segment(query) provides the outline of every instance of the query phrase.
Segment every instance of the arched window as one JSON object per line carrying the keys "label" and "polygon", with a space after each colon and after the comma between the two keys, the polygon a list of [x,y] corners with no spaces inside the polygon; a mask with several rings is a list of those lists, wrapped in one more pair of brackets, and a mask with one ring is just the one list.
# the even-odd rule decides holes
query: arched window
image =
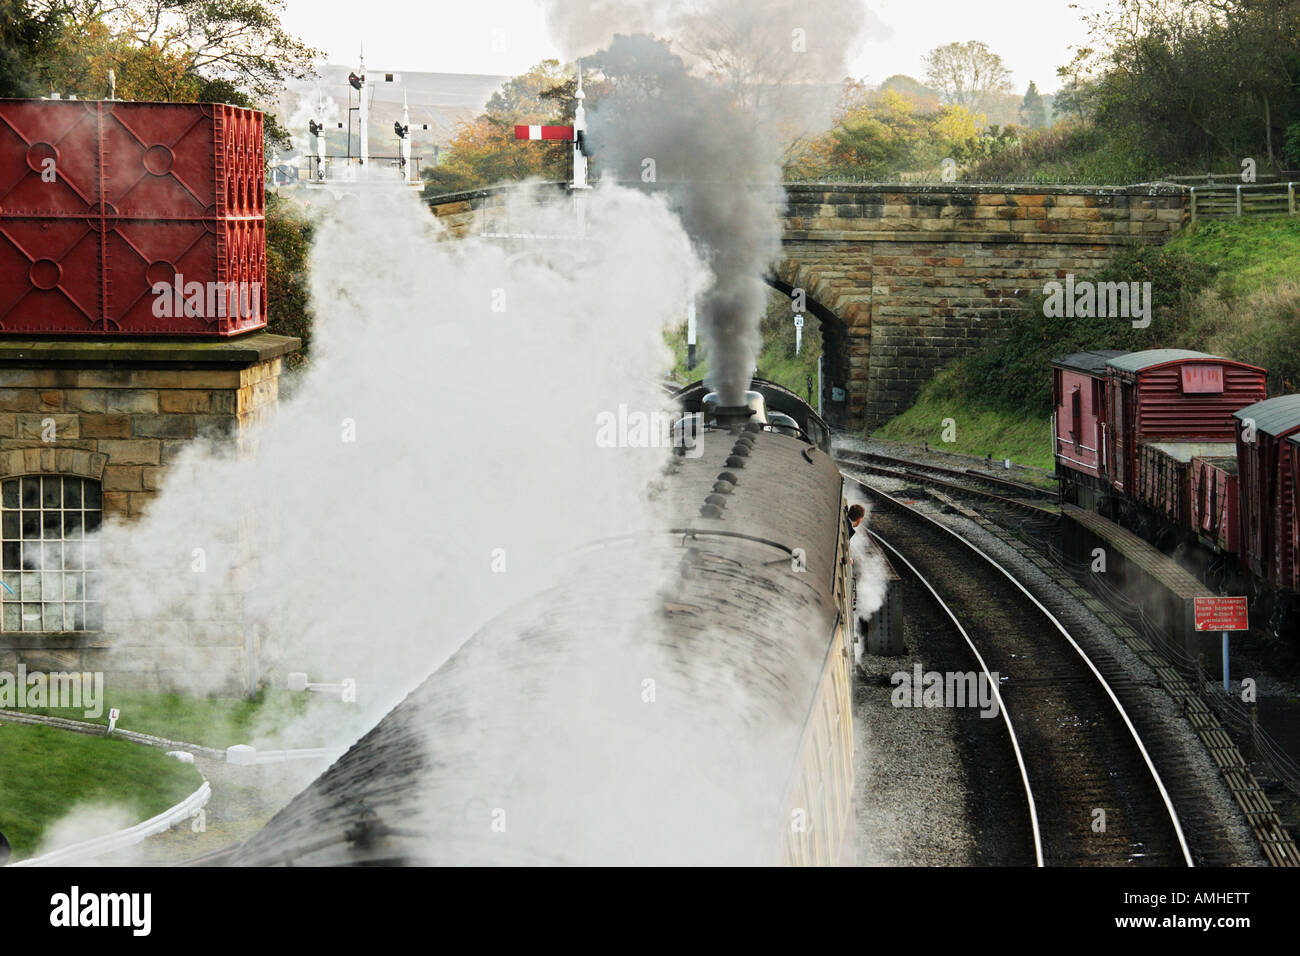
{"label": "arched window", "polygon": [[102,616],[99,545],[85,539],[100,527],[102,517],[101,486],[97,480],[73,476],[49,475],[7,479],[0,483],[0,531],[4,588],[0,588],[3,612],[0,627],[3,631],[96,631],[102,628]]}

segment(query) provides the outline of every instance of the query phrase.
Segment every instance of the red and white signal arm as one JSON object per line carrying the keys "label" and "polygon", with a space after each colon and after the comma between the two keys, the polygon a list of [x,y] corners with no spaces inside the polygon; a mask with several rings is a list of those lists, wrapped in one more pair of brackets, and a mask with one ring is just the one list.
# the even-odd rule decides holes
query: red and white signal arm
{"label": "red and white signal arm", "polygon": [[573,126],[527,125],[515,125],[515,139],[520,140],[534,140],[573,141],[575,137]]}
{"label": "red and white signal arm", "polygon": [[1244,631],[1249,629],[1248,618],[1248,606],[1246,597],[1195,597],[1194,605],[1195,631]]}

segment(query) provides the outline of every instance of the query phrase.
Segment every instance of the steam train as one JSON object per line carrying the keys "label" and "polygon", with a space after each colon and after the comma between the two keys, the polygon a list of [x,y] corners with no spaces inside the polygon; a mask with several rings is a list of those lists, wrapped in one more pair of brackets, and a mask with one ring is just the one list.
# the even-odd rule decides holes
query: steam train
{"label": "steam train", "polygon": [[[795,393],[757,379],[742,406],[726,407],[699,382],[675,391],[690,438],[667,457],[663,479],[650,491],[665,518],[662,528],[594,544],[575,557],[561,585],[505,612],[481,630],[225,862],[237,865],[515,864],[661,863],[828,864],[851,861],[854,841],[853,740],[850,692],[851,576],[841,477],[829,454],[829,428]],[[660,582],[640,590],[628,581]]]}
{"label": "steam train", "polygon": [[1053,363],[1053,447],[1063,500],[1099,511],[1140,532],[1166,550],[1180,550],[1215,587],[1252,597],[1253,617],[1278,636],[1296,636],[1300,614],[1300,456],[1300,394],[1267,398],[1265,369],[1219,356],[1184,350],[1158,349],[1135,352],[1093,351],[1059,357]]}

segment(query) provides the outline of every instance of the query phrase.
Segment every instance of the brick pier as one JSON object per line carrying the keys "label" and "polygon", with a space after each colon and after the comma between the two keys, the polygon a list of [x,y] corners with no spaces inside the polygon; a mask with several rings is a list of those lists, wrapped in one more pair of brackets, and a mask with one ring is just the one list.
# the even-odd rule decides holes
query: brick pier
{"label": "brick pier", "polygon": [[[253,429],[276,411],[283,356],[299,348],[298,340],[261,332],[230,339],[181,341],[53,338],[0,340],[0,458],[5,582],[15,593],[0,592],[4,614],[0,635],[0,670],[13,671],[20,662],[32,670],[107,671],[112,685],[154,688],[196,684],[195,675],[214,674],[215,688],[231,694],[251,690],[257,678],[257,636],[245,631],[241,603],[248,584],[242,569],[255,546],[242,530],[234,541],[202,542],[236,556],[230,573],[219,576],[190,574],[190,540],[164,543],[180,556],[154,554],[155,567],[114,569],[111,557],[81,547],[83,532],[113,518],[133,522],[146,514],[175,458],[196,438],[213,438],[250,452]],[[104,598],[115,573],[170,575],[158,593],[181,594],[184,607],[166,609],[163,619],[132,620],[133,609]],[[179,682],[167,671],[188,671]]]}

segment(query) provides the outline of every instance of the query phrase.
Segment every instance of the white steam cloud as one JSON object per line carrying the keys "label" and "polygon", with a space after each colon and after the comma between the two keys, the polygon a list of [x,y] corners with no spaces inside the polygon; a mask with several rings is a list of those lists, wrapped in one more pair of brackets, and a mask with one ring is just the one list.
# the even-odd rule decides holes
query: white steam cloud
{"label": "white steam cloud", "polygon": [[[438,223],[409,191],[376,189],[361,205],[343,206],[320,221],[312,255],[313,361],[276,418],[253,433],[256,455],[237,454],[226,445],[193,442],[171,467],[162,493],[141,522],[106,526],[108,620],[117,633],[116,665],[157,675],[167,685],[200,693],[228,686],[233,662],[255,657],[257,676],[281,685],[287,671],[306,671],[313,681],[357,680],[359,702],[371,716],[379,716],[493,614],[552,582],[557,558],[589,541],[647,526],[645,488],[663,466],[663,450],[598,448],[596,417],[624,406],[654,412],[666,408],[658,382],[670,361],[661,335],[666,323],[678,321],[685,296],[707,280],[679,223],[659,198],[608,186],[592,196],[588,240],[543,240],[507,245],[474,240],[441,243]],[[571,212],[519,197],[510,219],[548,237],[572,231]]]}
{"label": "white steam cloud", "polygon": [[[97,802],[77,803],[57,820],[46,827],[38,847],[28,858],[34,858],[62,849],[116,833],[140,823],[140,819],[124,806]],[[111,860],[100,861],[88,860],[77,861],[79,866],[109,865],[118,866],[136,865],[143,859],[139,845],[115,853]]]}
{"label": "white steam cloud", "polygon": [[759,324],[766,300],[762,280],[780,254],[782,155],[792,139],[810,131],[795,122],[799,117],[826,112],[809,104],[826,100],[826,90],[815,85],[839,82],[862,29],[865,10],[856,0],[710,0],[656,4],[542,0],[552,34],[570,55],[586,55],[601,47],[588,62],[605,80],[591,117],[591,141],[603,176],[664,185],[715,280],[700,301],[701,326],[709,356],[711,382],[725,405],[740,405],[762,345]]}
{"label": "white steam cloud", "polygon": [[[867,620],[884,605],[888,583],[886,562],[880,548],[872,544],[865,534],[859,532],[850,539],[850,552],[854,565],[856,578],[855,597],[855,612],[860,619]],[[863,525],[868,519],[864,518]]]}

